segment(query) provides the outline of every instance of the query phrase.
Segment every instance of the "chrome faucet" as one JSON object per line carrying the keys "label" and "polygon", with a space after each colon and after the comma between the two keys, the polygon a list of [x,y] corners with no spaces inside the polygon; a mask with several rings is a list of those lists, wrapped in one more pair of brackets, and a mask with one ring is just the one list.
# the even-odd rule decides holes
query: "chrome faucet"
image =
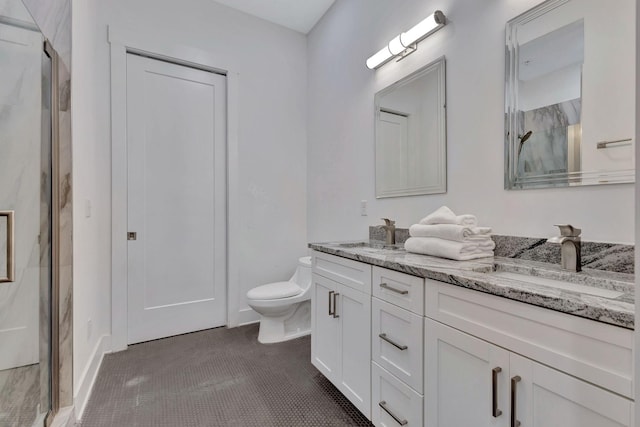
{"label": "chrome faucet", "polygon": [[560,244],[561,246],[561,265],[563,269],[577,272],[581,271],[581,229],[573,227],[572,225],[566,224],[556,224],[556,226],[560,228],[560,236],[549,238],[546,242]]}
{"label": "chrome faucet", "polygon": [[385,242],[388,245],[394,245],[395,243],[395,232],[396,228],[395,225],[395,221],[391,220],[387,218],[383,218],[381,219],[385,221],[385,225],[381,226],[385,229],[386,233],[386,237]]}

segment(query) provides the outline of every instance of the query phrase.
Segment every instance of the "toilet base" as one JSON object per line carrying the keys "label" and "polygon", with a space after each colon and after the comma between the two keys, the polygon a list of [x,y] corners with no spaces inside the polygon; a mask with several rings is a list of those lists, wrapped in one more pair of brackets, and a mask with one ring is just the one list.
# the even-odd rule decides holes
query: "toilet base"
{"label": "toilet base", "polygon": [[260,322],[258,341],[263,344],[268,344],[282,342],[308,335],[311,333],[311,310],[310,301],[304,301],[294,305],[285,313],[279,316],[267,316],[261,315]]}

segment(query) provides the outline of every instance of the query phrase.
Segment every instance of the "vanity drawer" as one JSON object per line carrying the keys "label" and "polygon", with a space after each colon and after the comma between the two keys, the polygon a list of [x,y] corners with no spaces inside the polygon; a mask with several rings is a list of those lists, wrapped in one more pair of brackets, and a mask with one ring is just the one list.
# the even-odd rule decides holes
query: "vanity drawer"
{"label": "vanity drawer", "polygon": [[376,298],[372,298],[372,359],[377,363],[418,392],[423,394],[423,317]]}
{"label": "vanity drawer", "polygon": [[424,311],[424,279],[419,277],[414,276],[375,266],[373,268],[372,281],[373,295],[383,300],[411,311],[419,315],[423,315]]}
{"label": "vanity drawer", "polygon": [[425,315],[447,325],[581,379],[629,398],[633,398],[632,390],[633,368],[633,331],[556,311],[432,280],[427,278]]}
{"label": "vanity drawer", "polygon": [[372,421],[375,426],[380,427],[396,427],[400,425],[420,427],[423,426],[423,396],[419,394],[374,362],[372,362]]}
{"label": "vanity drawer", "polygon": [[313,253],[313,272],[317,274],[325,277],[365,293],[371,296],[371,265],[348,259],[315,251]]}

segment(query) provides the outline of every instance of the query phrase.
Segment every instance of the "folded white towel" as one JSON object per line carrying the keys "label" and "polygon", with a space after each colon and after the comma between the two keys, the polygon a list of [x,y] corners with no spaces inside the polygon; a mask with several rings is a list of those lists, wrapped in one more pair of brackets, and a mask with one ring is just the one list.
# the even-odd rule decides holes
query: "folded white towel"
{"label": "folded white towel", "polygon": [[493,240],[481,241],[457,242],[435,238],[425,237],[410,237],[405,243],[405,249],[409,252],[457,260],[467,260],[493,256],[493,250],[495,247]]}
{"label": "folded white towel", "polygon": [[473,240],[484,240],[491,239],[490,234],[492,229],[488,227],[473,227],[454,224],[443,224],[431,225],[415,224],[410,226],[409,233],[411,237],[431,237],[454,241],[463,242]]}
{"label": "folded white towel", "polygon": [[474,227],[477,226],[477,218],[473,215],[466,214],[464,215],[457,215],[446,206],[442,206],[432,213],[423,218],[419,223],[424,225],[445,224],[456,224]]}

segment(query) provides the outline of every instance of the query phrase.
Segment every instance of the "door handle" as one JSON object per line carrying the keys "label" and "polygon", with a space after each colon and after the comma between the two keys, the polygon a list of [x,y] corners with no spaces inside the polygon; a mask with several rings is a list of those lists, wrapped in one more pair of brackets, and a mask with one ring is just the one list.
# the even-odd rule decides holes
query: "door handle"
{"label": "door handle", "polygon": [[405,345],[401,345],[399,344],[387,337],[386,333],[380,333],[378,337],[385,341],[402,351],[406,350],[409,348]]}
{"label": "door handle", "polygon": [[6,217],[6,277],[0,277],[0,283],[14,282],[15,278],[15,223],[14,221],[15,215],[14,211],[0,211],[0,217]]}
{"label": "door handle", "polygon": [[511,427],[518,427],[522,424],[517,419],[516,409],[517,403],[517,383],[521,381],[521,376],[515,376],[511,378]]}
{"label": "door handle", "polygon": [[408,424],[408,421],[405,419],[403,419],[394,414],[391,410],[386,407],[386,401],[381,401],[380,403],[379,401],[379,406],[389,415],[400,425],[403,426]]}
{"label": "door handle", "polygon": [[337,315],[337,296],[341,294],[334,292],[333,295],[333,318],[338,318],[341,316]]}
{"label": "door handle", "polygon": [[498,374],[502,371],[501,367],[495,367],[492,371],[492,417],[496,418],[501,415],[502,415],[502,411],[498,407],[497,382],[497,378]]}
{"label": "door handle", "polygon": [[332,296],[334,293],[334,291],[329,291],[328,296],[329,300],[328,301],[328,315],[331,316],[335,313],[333,312],[332,311]]}

